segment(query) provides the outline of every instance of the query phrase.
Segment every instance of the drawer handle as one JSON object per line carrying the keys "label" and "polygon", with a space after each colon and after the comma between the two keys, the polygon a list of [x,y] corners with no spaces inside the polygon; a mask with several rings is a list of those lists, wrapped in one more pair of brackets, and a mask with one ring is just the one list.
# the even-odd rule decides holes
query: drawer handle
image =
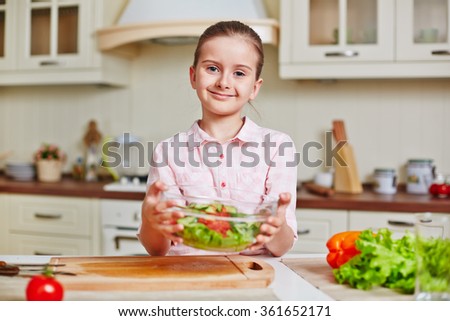
{"label": "drawer handle", "polygon": [[34,255],[52,256],[60,256],[63,254],[61,253],[48,253],[44,252],[34,251]]}
{"label": "drawer handle", "polygon": [[138,241],[137,237],[127,236],[116,236],[114,239],[116,250],[119,250],[120,248],[120,241]]}
{"label": "drawer handle", "polygon": [[450,51],[448,50],[436,50],[431,52],[433,56],[434,55],[445,56],[450,55]]}
{"label": "drawer handle", "polygon": [[394,226],[410,227],[414,227],[414,223],[410,222],[400,221],[388,220],[388,224]]}
{"label": "drawer handle", "polygon": [[50,214],[40,213],[36,213],[34,214],[35,218],[42,219],[60,219],[62,218],[62,214]]}
{"label": "drawer handle", "polygon": [[305,235],[310,234],[310,229],[305,229],[303,230],[297,230],[297,234],[300,235]]}
{"label": "drawer handle", "polygon": [[325,56],[328,57],[355,57],[359,55],[360,54],[356,51],[348,50],[344,51],[336,52],[329,52],[325,53]]}
{"label": "drawer handle", "polygon": [[58,61],[52,60],[48,60],[46,61],[42,61],[40,62],[40,66],[56,66],[60,65],[60,62]]}

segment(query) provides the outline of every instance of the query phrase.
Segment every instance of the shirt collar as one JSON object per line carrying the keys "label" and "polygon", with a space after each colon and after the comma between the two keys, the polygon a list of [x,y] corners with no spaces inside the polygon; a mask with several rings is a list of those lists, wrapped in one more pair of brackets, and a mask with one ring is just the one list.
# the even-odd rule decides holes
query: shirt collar
{"label": "shirt collar", "polygon": [[[244,123],[242,127],[235,137],[229,140],[232,141],[236,141],[249,142],[257,140],[260,133],[260,127],[255,123],[247,116],[243,118]],[[188,148],[193,148],[202,144],[206,142],[213,142],[218,141],[212,137],[203,130],[202,130],[198,124],[199,121],[197,119],[191,127],[188,132],[188,136],[193,135],[194,140],[188,140]]]}

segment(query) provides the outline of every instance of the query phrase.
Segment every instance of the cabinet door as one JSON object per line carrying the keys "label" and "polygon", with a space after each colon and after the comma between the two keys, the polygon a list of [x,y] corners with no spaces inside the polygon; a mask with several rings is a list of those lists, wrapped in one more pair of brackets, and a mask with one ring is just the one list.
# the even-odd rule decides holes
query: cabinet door
{"label": "cabinet door", "polygon": [[374,231],[376,231],[381,228],[389,228],[393,233],[393,238],[400,238],[408,231],[414,234],[414,226],[415,218],[413,213],[385,212],[350,211],[349,216],[349,230],[364,230],[370,228]]}
{"label": "cabinet door", "polygon": [[347,211],[337,210],[299,209],[296,210],[298,229],[298,240],[294,247],[289,253],[327,253],[326,243],[330,237],[336,233],[348,230],[347,229]]}
{"label": "cabinet door", "polygon": [[19,52],[19,69],[71,68],[84,67],[89,66],[91,49],[90,33],[93,32],[93,21],[91,15],[93,8],[93,2],[86,0],[25,0],[20,2],[21,6],[19,11],[24,13],[24,19],[20,19],[19,26],[20,33]]}
{"label": "cabinet door", "polygon": [[16,38],[14,34],[15,30],[14,26],[15,20],[15,13],[14,11],[15,7],[13,1],[15,0],[0,0],[0,70],[11,70],[15,68],[15,48],[16,44],[15,42]]}
{"label": "cabinet door", "polygon": [[450,0],[397,0],[397,59],[403,61],[437,61],[450,60]]}
{"label": "cabinet door", "polygon": [[291,61],[296,62],[347,63],[351,61],[392,61],[394,57],[394,36],[392,31],[394,27],[394,1],[390,0],[295,0],[286,2],[290,8],[283,10],[284,14],[290,15],[290,41],[292,45]]}
{"label": "cabinet door", "polygon": [[37,235],[15,234],[10,234],[9,239],[10,239],[9,246],[9,254],[20,255],[46,255],[53,256],[68,255],[72,256],[79,255],[95,255],[91,248],[91,244],[89,240],[63,237],[52,237]]}
{"label": "cabinet door", "polygon": [[92,233],[93,227],[94,214],[91,208],[91,199],[60,197],[30,196],[18,195],[10,195],[9,208],[10,231],[14,232],[35,233],[41,233],[57,235],[69,235],[90,237]]}

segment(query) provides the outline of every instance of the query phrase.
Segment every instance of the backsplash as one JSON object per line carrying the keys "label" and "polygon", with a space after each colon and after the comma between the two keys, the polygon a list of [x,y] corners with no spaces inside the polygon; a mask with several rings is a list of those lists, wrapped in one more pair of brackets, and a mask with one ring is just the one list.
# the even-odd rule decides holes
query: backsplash
{"label": "backsplash", "polygon": [[[438,80],[379,80],[315,81],[294,81],[280,80],[278,76],[278,58],[275,47],[267,47],[265,68],[263,74],[264,82],[261,92],[253,104],[257,112],[248,107],[247,114],[259,124],[286,132],[293,137],[298,151],[304,157],[303,148],[309,142],[314,141],[325,144],[325,131],[330,131],[333,118],[344,120],[349,138],[354,148],[359,171],[363,181],[369,181],[375,167],[392,167],[400,174],[400,182],[405,180],[404,166],[409,158],[433,158],[438,171],[450,175],[450,79]],[[127,88],[114,88],[89,86],[27,87],[0,87],[0,151],[14,150],[13,159],[30,160],[33,153],[43,141],[59,144],[69,155],[66,171],[77,157],[83,154],[82,139],[89,119],[96,119],[103,135],[116,136],[125,131],[141,137],[145,142],[157,142],[189,127],[195,119],[200,118],[200,107],[194,91],[190,87],[188,73],[194,50],[193,45],[173,47],[148,45],[132,65],[132,85]],[[301,163],[299,170],[299,179],[311,179],[320,168],[309,168]],[[310,149],[309,160],[324,159],[324,150]]]}

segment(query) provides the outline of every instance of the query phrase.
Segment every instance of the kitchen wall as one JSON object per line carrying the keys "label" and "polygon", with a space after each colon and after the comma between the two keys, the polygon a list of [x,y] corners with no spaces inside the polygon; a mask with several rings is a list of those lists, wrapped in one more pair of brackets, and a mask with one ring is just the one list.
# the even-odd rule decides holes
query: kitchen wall
{"label": "kitchen wall", "polygon": [[[331,130],[332,119],[343,119],[347,127],[347,133],[354,148],[360,173],[364,181],[368,181],[375,167],[394,167],[400,174],[400,180],[404,182],[404,166],[409,158],[433,158],[439,171],[450,175],[450,80],[362,80],[329,82],[280,80],[278,76],[276,48],[266,47],[266,64],[263,74],[264,82],[262,90],[254,103],[257,113],[249,107],[245,113],[262,125],[288,132],[293,138],[300,153],[307,142],[315,141],[325,144],[325,132]],[[118,135],[125,130],[139,136],[146,142],[156,142],[190,126],[194,120],[200,117],[200,108],[194,91],[190,88],[188,73],[194,50],[193,45],[171,47],[156,45],[145,46],[139,57],[132,63],[132,84],[126,88],[87,86],[0,87],[0,152],[11,149],[15,153],[12,159],[29,160],[41,142],[58,143],[70,155],[66,170],[77,157],[83,154],[82,138],[89,120],[94,119],[98,121],[100,131],[105,135]],[[302,179],[310,179],[320,168],[309,168],[300,163],[298,176]],[[311,150],[308,156],[311,161],[324,157],[323,151]]]}

